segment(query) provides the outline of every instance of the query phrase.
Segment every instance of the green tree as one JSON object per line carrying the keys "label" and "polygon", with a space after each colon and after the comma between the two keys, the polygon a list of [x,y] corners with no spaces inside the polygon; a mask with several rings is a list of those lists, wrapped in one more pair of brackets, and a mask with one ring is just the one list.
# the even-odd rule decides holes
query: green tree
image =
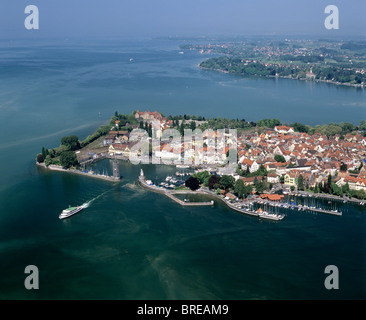
{"label": "green tree", "polygon": [[190,128],[193,132],[196,128],[196,122],[195,121],[191,121],[190,126]]}
{"label": "green tree", "polygon": [[328,176],[326,187],[326,192],[329,193],[331,189],[332,181],[332,177],[330,173]]}
{"label": "green tree", "polygon": [[73,166],[77,166],[78,165],[78,161],[75,152],[71,151],[65,151],[67,152],[63,152],[60,156],[60,161],[63,168],[69,168]]}
{"label": "green tree", "polygon": [[355,193],[355,197],[357,197],[357,198],[362,200],[365,199],[366,199],[366,192],[363,190],[357,190]]}
{"label": "green tree", "polygon": [[366,121],[365,120],[361,120],[360,123],[359,129],[363,131],[364,130],[366,130]]}
{"label": "green tree", "polygon": [[45,159],[48,153],[48,150],[43,147],[42,148],[42,153],[43,159]]}
{"label": "green tree", "polygon": [[331,190],[332,194],[339,196],[343,196],[343,193],[341,187],[340,187],[333,182],[331,185]]}
{"label": "green tree", "polygon": [[274,159],[278,162],[282,162],[283,163],[287,161],[285,159],[284,156],[280,155],[275,155]]}
{"label": "green tree", "polygon": [[78,150],[80,147],[80,143],[78,137],[75,135],[70,135],[72,136],[67,136],[62,138],[61,141],[61,145],[65,145],[68,149],[70,151]]}
{"label": "green tree", "polygon": [[292,192],[296,189],[295,188],[294,186],[291,186],[290,189]]}
{"label": "green tree", "polygon": [[354,129],[355,131],[355,128],[352,123],[343,123],[342,127],[343,131],[344,132],[349,133],[353,131]]}
{"label": "green tree", "polygon": [[273,127],[281,125],[280,119],[262,119],[264,120],[259,120],[257,124],[258,127],[275,128]]}
{"label": "green tree", "polygon": [[220,180],[220,186],[222,189],[226,189],[233,188],[234,186],[235,180],[233,176],[225,175],[223,175]]}
{"label": "green tree", "polygon": [[258,176],[267,176],[268,174],[268,172],[266,168],[262,165],[260,165],[259,169],[254,173]]}
{"label": "green tree", "polygon": [[217,189],[219,187],[220,183],[220,177],[216,175],[211,175],[211,176],[208,181],[208,187],[211,189]]}
{"label": "green tree", "polygon": [[193,191],[197,190],[198,188],[199,190],[200,185],[198,179],[192,176],[185,181],[185,186],[189,188]]}
{"label": "green tree", "polygon": [[260,181],[255,184],[256,192],[259,193],[263,193],[266,187],[263,181]]}
{"label": "green tree", "polygon": [[179,124],[179,120],[178,123],[178,128],[177,128],[181,135],[183,136],[184,134],[184,130],[185,126],[184,124],[184,120],[182,120],[180,126]]}
{"label": "green tree", "polygon": [[205,177],[203,183],[205,187],[208,187],[209,185],[209,178],[211,177],[207,176],[209,177]]}
{"label": "green tree", "polygon": [[44,162],[47,167],[51,164],[52,164],[52,160],[50,155],[47,155],[44,161]]}
{"label": "green tree", "polygon": [[252,185],[246,185],[244,191],[245,195],[248,195],[252,193],[253,189]]}
{"label": "green tree", "polygon": [[294,131],[299,132],[308,132],[308,128],[304,125],[300,123],[296,122],[290,126],[294,128]]}
{"label": "green tree", "polygon": [[348,182],[346,184],[342,186],[342,191],[343,193],[348,195],[350,191],[350,188]]}
{"label": "green tree", "polygon": [[342,162],[342,164],[340,166],[340,171],[346,172],[348,168],[347,164],[346,164]]}
{"label": "green tree", "polygon": [[39,163],[43,163],[44,161],[43,155],[40,153],[41,154],[37,154],[36,159],[37,162]]}
{"label": "green tree", "polygon": [[235,193],[239,196],[238,197],[242,199],[244,197],[245,193],[245,187],[244,183],[242,179],[238,179],[235,183],[234,189]]}
{"label": "green tree", "polygon": [[298,186],[299,191],[300,190],[304,190],[304,179],[302,175],[300,174],[298,178],[298,184],[297,182]]}
{"label": "green tree", "polygon": [[193,176],[196,178],[197,178],[200,184],[204,183],[205,179],[210,177],[210,173],[207,171],[202,171],[197,173]]}

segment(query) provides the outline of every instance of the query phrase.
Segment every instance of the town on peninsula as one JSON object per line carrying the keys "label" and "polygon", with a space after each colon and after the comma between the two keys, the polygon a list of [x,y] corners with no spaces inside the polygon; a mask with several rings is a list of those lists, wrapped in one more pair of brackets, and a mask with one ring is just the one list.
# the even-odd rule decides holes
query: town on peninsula
{"label": "town on peninsula", "polygon": [[[54,170],[65,171],[116,182],[121,178],[118,167],[118,161],[122,160],[134,163],[149,163],[165,165],[173,165],[179,168],[188,168],[193,171],[177,185],[163,182],[157,185],[145,177],[142,171],[139,180],[141,186],[165,194],[182,205],[209,205],[214,202],[192,202],[180,200],[173,195],[192,193],[205,194],[220,198],[233,209],[241,212],[259,214],[250,207],[254,201],[277,207],[284,201],[284,194],[290,194],[355,202],[363,206],[366,199],[366,121],[361,120],[358,127],[348,123],[332,124],[313,127],[299,123],[283,124],[277,119],[264,119],[254,123],[242,119],[206,118],[202,116],[181,115],[175,116],[166,116],[156,111],[137,111],[127,114],[120,114],[116,111],[108,125],[104,125],[82,141],[75,135],[63,137],[59,147],[51,149],[43,148],[36,158],[37,165]],[[113,175],[99,174],[87,169],[88,165],[106,158],[113,159]],[[294,208],[341,215],[340,212],[313,207],[292,204]],[[273,213],[274,221],[284,217]],[[148,153],[143,157],[144,144]]]}

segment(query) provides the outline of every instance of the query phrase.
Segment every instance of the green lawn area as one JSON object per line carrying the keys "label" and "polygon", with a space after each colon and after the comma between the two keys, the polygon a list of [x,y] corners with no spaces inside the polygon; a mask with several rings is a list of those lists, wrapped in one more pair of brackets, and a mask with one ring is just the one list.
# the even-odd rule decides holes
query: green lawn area
{"label": "green lawn area", "polygon": [[104,147],[103,144],[103,143],[105,136],[102,136],[100,137],[94,141],[92,142],[82,149],[81,149],[82,151],[87,150],[96,149]]}
{"label": "green lawn area", "polygon": [[177,191],[184,190],[191,190],[183,185],[181,186],[180,186],[174,189],[175,190],[179,190]]}

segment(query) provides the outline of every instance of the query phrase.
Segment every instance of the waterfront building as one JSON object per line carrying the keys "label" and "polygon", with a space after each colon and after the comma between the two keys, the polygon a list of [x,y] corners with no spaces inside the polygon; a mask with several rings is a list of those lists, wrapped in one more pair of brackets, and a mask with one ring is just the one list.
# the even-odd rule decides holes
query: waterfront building
{"label": "waterfront building", "polygon": [[316,74],[312,72],[312,69],[310,69],[310,71],[306,73],[306,78],[310,80],[314,80],[316,78]]}

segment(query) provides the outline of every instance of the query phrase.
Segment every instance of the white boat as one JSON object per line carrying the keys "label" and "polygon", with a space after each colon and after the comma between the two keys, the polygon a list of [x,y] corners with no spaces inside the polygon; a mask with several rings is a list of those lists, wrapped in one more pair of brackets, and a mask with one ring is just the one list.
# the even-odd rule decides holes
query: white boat
{"label": "white boat", "polygon": [[284,217],[284,215],[275,214],[273,213],[269,213],[265,211],[258,210],[257,213],[259,218],[269,219],[272,220],[277,220],[275,221],[282,220]]}
{"label": "white boat", "polygon": [[189,165],[178,165],[180,164],[176,165],[177,168],[188,169],[189,167]]}
{"label": "white boat", "polygon": [[83,204],[83,205],[75,207],[70,207],[66,209],[65,208],[59,216],[59,219],[64,219],[70,217],[75,214],[81,211],[88,206],[85,204]]}
{"label": "white boat", "polygon": [[169,181],[173,178],[171,176],[167,176],[165,180],[165,181]]}

